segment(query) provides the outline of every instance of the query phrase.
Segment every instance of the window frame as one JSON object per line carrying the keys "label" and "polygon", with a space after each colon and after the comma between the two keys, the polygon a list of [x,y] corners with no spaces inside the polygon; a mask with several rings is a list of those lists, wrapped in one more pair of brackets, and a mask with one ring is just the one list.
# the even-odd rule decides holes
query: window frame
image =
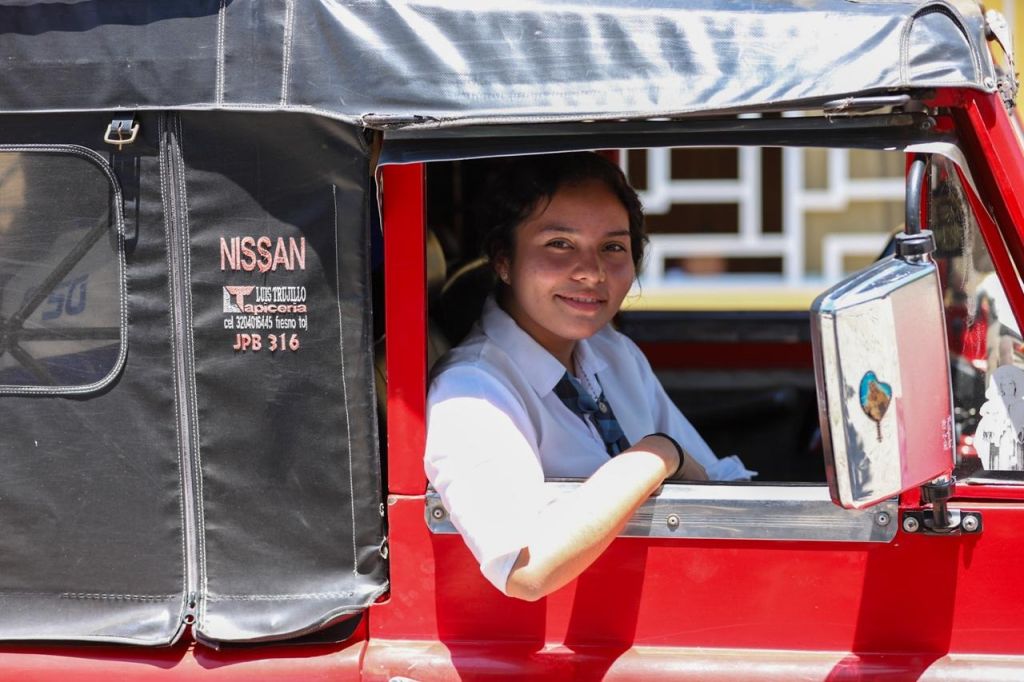
{"label": "window frame", "polygon": [[[119,346],[118,355],[107,373],[97,380],[86,384],[52,385],[28,385],[0,384],[0,395],[77,395],[93,393],[103,389],[116,379],[123,369],[126,362],[128,346],[127,282],[125,255],[125,231],[122,192],[119,182],[111,167],[99,153],[83,146],[71,144],[0,144],[0,152],[65,154],[75,156],[93,164],[106,178],[109,184],[108,198],[114,230],[114,253],[117,269]],[[67,264],[67,256],[59,263],[58,268],[66,267],[69,273],[82,258]],[[86,256],[95,244],[82,252],[81,258]]]}
{"label": "window frame", "polygon": [[[884,115],[851,117],[847,119],[807,118],[649,121],[473,127],[441,130],[412,126],[387,132],[378,170],[383,191],[381,199],[386,249],[392,244],[389,261],[416,248],[421,255],[425,247],[425,163],[431,162],[592,149],[681,146],[741,147],[748,146],[840,147],[935,154],[950,158],[966,187],[978,192],[966,157],[950,124],[920,125],[914,115]],[[864,510],[842,510],[829,499],[827,484],[736,482],[705,484],[666,484],[644,505],[621,536],[754,540],[814,540],[848,542],[890,542],[895,536],[898,505],[914,498],[915,490]],[[412,345],[425,349],[426,333],[425,328],[412,335],[403,330],[401,349],[389,349],[389,442],[403,444],[388,455],[392,492],[421,493],[423,482],[421,457],[424,437],[425,363],[417,363],[417,373],[397,372]],[[455,533],[436,494],[428,489],[424,514],[433,534]],[[425,294],[425,269],[419,267],[389,276],[388,289],[401,288],[405,300],[424,298],[410,295],[410,283]],[[785,519],[768,532],[756,527],[766,504],[785,510]],[[424,397],[409,409],[395,410],[395,398],[407,398],[412,385]],[[723,505],[720,516],[693,514],[710,501]],[[567,493],[579,482],[547,481],[547,485]],[[400,301],[387,311],[389,320],[396,320]],[[824,527],[817,537],[810,537],[807,526]],[[678,529],[688,516],[697,520],[686,523],[682,533]],[[671,516],[681,525],[669,529]],[[889,126],[897,118],[902,125]]]}

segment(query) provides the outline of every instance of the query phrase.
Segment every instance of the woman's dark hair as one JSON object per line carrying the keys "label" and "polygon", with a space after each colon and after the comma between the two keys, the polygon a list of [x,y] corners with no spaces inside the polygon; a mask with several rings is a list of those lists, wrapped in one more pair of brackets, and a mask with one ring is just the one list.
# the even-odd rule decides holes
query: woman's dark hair
{"label": "woman's dark hair", "polygon": [[559,189],[592,181],[600,181],[621,201],[629,217],[630,242],[634,266],[639,269],[647,239],[644,229],[642,206],[636,192],[629,184],[618,166],[600,154],[589,152],[514,157],[501,161],[489,178],[476,203],[475,220],[482,233],[482,244],[484,252],[493,265],[500,258],[511,258],[515,250],[515,232],[517,227],[541,205],[550,201]]}

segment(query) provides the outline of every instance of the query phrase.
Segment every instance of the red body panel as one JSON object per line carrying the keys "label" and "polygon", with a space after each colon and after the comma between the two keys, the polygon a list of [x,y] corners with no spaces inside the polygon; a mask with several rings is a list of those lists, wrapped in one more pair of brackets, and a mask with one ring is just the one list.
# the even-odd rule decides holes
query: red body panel
{"label": "red body panel", "polygon": [[1022,672],[1014,660],[1000,657],[962,656],[951,655],[936,659],[910,654],[855,655],[832,652],[791,652],[744,650],[694,650],[648,647],[636,647],[611,659],[601,651],[579,647],[551,646],[535,651],[516,645],[500,644],[462,644],[455,650],[434,642],[396,642],[372,648],[367,655],[364,668],[364,680],[387,680],[390,671],[403,669],[404,664],[416,679],[448,681],[477,679],[646,680],[721,682],[751,679],[784,682],[796,680],[909,681],[976,682],[980,680],[1019,680]]}
{"label": "red body panel", "polygon": [[[388,648],[437,639],[447,648],[452,664],[461,674],[482,673],[493,664],[479,655],[484,648],[511,664],[518,654],[520,664],[554,675],[568,663],[558,652],[579,650],[611,667],[622,656],[640,656],[649,648],[658,648],[658,669],[673,669],[676,654],[684,670],[703,656],[710,661],[720,657],[721,651],[694,652],[694,648],[791,650],[791,657],[775,651],[776,661],[801,661],[800,650],[853,653],[855,657],[837,657],[836,669],[864,656],[893,655],[919,672],[948,653],[1016,654],[1024,640],[1024,582],[1015,578],[1019,571],[1019,522],[1024,503],[967,505],[984,513],[985,531],[977,536],[931,537],[900,533],[891,544],[620,539],[578,580],[540,602],[528,603],[505,598],[486,582],[458,535],[430,535],[423,520],[423,498],[403,497],[391,500],[392,558],[392,601],[372,608],[367,671],[399,660]],[[419,661],[409,658],[391,673],[413,675]],[[435,667],[437,648],[417,646]]]}
{"label": "red body panel", "polygon": [[[391,500],[392,558],[392,600],[371,608],[371,661],[389,641],[439,641],[452,653],[453,665],[463,673],[483,672],[488,664],[470,654],[475,663],[459,662],[461,649],[479,650],[487,641],[503,649],[502,658],[521,653],[520,663],[535,670],[548,659],[555,674],[563,657],[538,655],[548,649],[581,649],[610,663],[627,652],[640,653],[644,647],[779,649],[794,651],[844,651],[859,655],[896,654],[919,661],[919,672],[945,653],[1015,654],[1024,640],[1024,581],[1015,580],[1020,565],[1017,521],[1024,510],[1022,503],[973,504],[968,507],[984,512],[985,528],[981,535],[938,538],[900,534],[892,544],[820,543],[620,539],[578,580],[544,600],[530,604],[504,597],[485,581],[459,536],[431,536],[423,520],[423,498],[408,497]],[[658,653],[666,667],[672,650]],[[677,652],[693,661],[694,651]],[[662,668],[669,678],[675,669]]]}

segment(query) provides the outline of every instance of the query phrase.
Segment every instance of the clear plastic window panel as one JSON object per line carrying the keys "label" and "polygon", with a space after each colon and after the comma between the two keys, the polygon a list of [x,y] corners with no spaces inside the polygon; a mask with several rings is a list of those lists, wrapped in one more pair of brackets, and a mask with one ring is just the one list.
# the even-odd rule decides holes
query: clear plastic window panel
{"label": "clear plastic window panel", "polygon": [[75,153],[54,151],[6,151],[0,151],[0,391],[17,391],[26,387],[78,387],[95,385],[115,370],[121,350],[121,310],[117,228],[112,201],[114,194],[110,178],[96,161]]}

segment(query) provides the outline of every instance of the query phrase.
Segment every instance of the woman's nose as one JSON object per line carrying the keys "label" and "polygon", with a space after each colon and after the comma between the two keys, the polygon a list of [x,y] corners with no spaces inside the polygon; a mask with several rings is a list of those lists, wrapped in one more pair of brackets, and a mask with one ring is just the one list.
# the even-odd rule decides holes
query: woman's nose
{"label": "woman's nose", "polygon": [[573,274],[574,278],[581,280],[590,280],[600,282],[605,280],[605,269],[600,257],[596,252],[592,252],[588,250],[581,250],[575,264]]}

